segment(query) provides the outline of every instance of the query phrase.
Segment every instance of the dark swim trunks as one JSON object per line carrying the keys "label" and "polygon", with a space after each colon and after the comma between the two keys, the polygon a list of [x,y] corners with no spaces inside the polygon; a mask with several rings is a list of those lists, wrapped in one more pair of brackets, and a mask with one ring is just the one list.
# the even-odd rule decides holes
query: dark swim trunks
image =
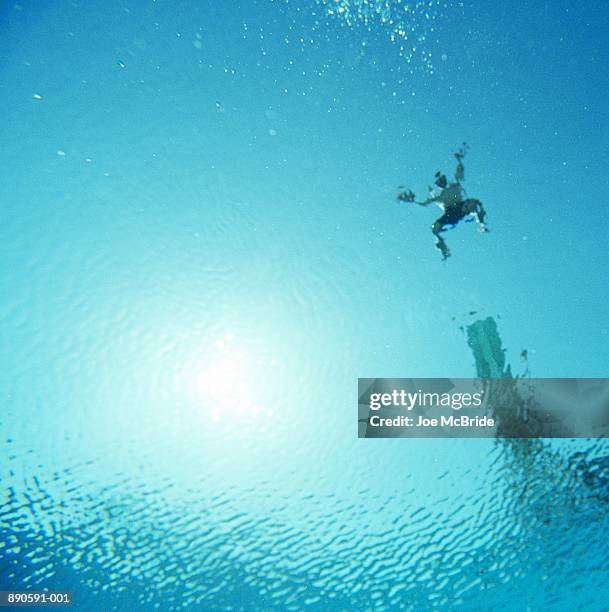
{"label": "dark swim trunks", "polygon": [[466,215],[461,204],[457,205],[452,205],[446,208],[445,212],[436,222],[442,226],[447,225],[455,225],[466,216]]}

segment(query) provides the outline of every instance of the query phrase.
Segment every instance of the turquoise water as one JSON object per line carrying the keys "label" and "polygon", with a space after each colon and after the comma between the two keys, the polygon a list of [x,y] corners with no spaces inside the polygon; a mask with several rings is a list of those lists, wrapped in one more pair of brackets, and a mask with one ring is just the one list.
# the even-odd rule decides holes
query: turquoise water
{"label": "turquoise water", "polygon": [[[552,442],[527,453],[487,440],[357,440],[356,377],[473,377],[475,364],[460,328],[470,311],[498,318],[508,360],[518,372],[524,347],[534,376],[607,377],[609,327],[607,247],[609,130],[608,3],[526,2],[492,7],[485,2],[261,1],[231,2],[19,2],[0,5],[1,231],[0,253],[1,417],[0,588],[73,590],[76,609],[429,609],[604,609],[608,600],[607,494],[575,476],[575,451],[592,460],[608,454],[602,442]],[[424,195],[436,169],[453,172],[452,152],[465,140],[471,148],[465,160],[467,193],[485,202],[491,233],[480,235],[470,223],[445,234],[453,256],[443,263],[428,229],[440,212],[395,202],[398,184]]]}

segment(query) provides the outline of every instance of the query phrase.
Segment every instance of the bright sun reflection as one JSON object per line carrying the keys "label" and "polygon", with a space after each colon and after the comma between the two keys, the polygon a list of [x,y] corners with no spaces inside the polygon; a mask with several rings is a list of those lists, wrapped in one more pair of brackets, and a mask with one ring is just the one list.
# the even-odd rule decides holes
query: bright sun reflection
{"label": "bright sun reflection", "polygon": [[257,415],[263,413],[267,416],[272,416],[272,409],[264,409],[257,394],[259,390],[256,382],[261,380],[261,374],[251,358],[233,342],[234,338],[231,334],[227,334],[223,339],[216,341],[213,353],[199,371],[197,381],[197,387],[198,393],[207,403],[211,404],[211,415],[213,420],[219,421],[224,413],[247,415]]}

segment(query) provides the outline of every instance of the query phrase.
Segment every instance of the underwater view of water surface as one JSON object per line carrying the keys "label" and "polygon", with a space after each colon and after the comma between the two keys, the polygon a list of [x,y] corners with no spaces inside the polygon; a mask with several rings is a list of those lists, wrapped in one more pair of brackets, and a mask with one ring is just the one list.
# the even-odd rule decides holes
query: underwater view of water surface
{"label": "underwater view of water surface", "polygon": [[[77,610],[426,610],[606,610],[609,602],[609,447],[601,440],[545,440],[530,445],[494,440],[358,440],[355,415],[358,377],[474,377],[477,367],[462,327],[477,317],[494,317],[515,376],[527,369],[536,377],[605,377],[609,362],[609,253],[604,233],[609,221],[609,6],[605,0],[519,2],[367,0],[126,0],[105,2],[9,0],[0,4],[0,295],[0,451],[0,590],[71,592]],[[425,198],[438,170],[453,178],[456,152],[463,144],[466,194],[484,204],[487,228],[465,222],[442,234],[451,254],[444,261],[431,228],[441,211],[396,198],[402,188]]]}

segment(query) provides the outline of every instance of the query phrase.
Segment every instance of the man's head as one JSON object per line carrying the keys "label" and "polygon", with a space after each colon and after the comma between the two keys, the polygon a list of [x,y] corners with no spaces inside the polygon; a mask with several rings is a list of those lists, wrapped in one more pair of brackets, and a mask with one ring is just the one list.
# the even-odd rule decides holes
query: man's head
{"label": "man's head", "polygon": [[446,176],[441,171],[437,171],[435,174],[435,185],[443,189],[447,187],[448,184]]}

